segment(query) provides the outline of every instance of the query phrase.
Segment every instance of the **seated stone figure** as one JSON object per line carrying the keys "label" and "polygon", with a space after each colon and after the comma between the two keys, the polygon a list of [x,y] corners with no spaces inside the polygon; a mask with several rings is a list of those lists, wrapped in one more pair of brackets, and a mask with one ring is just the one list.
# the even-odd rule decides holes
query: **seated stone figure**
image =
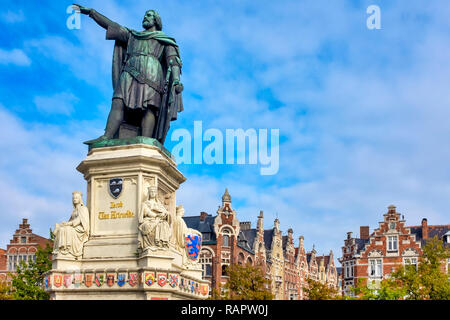
{"label": "seated stone figure", "polygon": [[[197,260],[199,254],[201,249],[201,244],[202,234],[197,230],[190,228],[188,228],[183,218],[185,210],[182,205],[178,205],[176,209],[175,234],[176,247],[183,252],[183,265],[188,268],[198,265]],[[190,243],[188,245],[186,242],[190,237],[191,239]],[[192,240],[193,239],[200,242],[194,243]],[[195,238],[196,235],[199,238]]]}
{"label": "seated stone figure", "polygon": [[177,247],[182,249],[184,252],[185,248],[185,239],[186,235],[197,235],[201,237],[202,236],[200,232],[199,231],[194,229],[188,228],[183,218],[184,216],[185,211],[182,205],[178,205],[176,209],[175,234],[176,232],[175,236]]}
{"label": "seated stone figure", "polygon": [[55,237],[54,246],[54,254],[79,258],[83,253],[83,247],[89,236],[89,211],[84,205],[82,199],[82,192],[73,192],[72,200],[74,209],[70,218],[69,221],[56,224],[54,233]]}
{"label": "seated stone figure", "polygon": [[139,237],[138,235],[139,247],[143,250],[157,247],[164,248],[169,248],[169,242],[171,234],[170,220],[170,216],[167,210],[161,202],[157,198],[157,188],[153,186],[149,188],[149,199],[143,202],[139,217]]}

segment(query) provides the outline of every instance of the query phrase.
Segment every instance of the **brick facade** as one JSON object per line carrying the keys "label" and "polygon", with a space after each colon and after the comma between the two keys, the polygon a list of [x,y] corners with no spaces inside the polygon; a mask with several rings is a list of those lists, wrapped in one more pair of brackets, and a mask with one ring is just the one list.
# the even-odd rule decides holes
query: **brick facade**
{"label": "brick facade", "polygon": [[47,242],[50,240],[33,233],[27,218],[23,220],[19,227],[15,232],[12,239],[7,246],[6,250],[0,249],[0,282],[5,282],[10,285],[11,279],[9,273],[15,274],[16,268],[20,261],[35,261],[35,254],[38,248],[38,246],[45,247]]}
{"label": "brick facade", "polygon": [[363,278],[375,283],[375,285],[402,265],[409,264],[413,264],[417,265],[419,258],[423,253],[421,248],[428,239],[436,235],[448,245],[445,235],[450,229],[450,225],[434,226],[427,225],[427,219],[423,219],[421,226],[414,226],[410,227],[406,226],[406,222],[396,210],[395,206],[392,205],[388,207],[388,212],[383,215],[384,219],[374,231],[370,234],[368,226],[360,226],[360,238],[353,237],[353,232],[348,232],[342,248],[342,256],[339,260],[342,265],[342,282],[344,294],[350,295],[350,288],[358,283],[358,279]]}

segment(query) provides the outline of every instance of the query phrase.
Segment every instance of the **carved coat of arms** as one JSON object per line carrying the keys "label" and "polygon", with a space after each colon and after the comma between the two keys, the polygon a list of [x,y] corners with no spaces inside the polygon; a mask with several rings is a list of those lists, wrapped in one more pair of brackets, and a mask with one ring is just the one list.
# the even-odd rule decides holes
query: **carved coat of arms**
{"label": "carved coat of arms", "polygon": [[99,287],[103,285],[104,281],[104,274],[96,274],[95,281],[96,285]]}
{"label": "carved coat of arms", "polygon": [[75,274],[74,277],[74,284],[75,288],[79,288],[82,282],[82,274]]}
{"label": "carved coat of arms", "polygon": [[54,284],[56,287],[60,287],[62,284],[62,275],[54,275]]}
{"label": "carved coat of arms", "polygon": [[111,178],[109,181],[109,191],[111,195],[114,199],[117,199],[121,193],[123,189],[123,179],[121,178]]}
{"label": "carved coat of arms", "polygon": [[154,273],[145,273],[145,284],[149,285],[148,286],[152,285],[155,281],[155,278]]}
{"label": "carved coat of arms", "polygon": [[64,275],[64,285],[67,289],[72,283],[72,275],[70,274],[68,275]]}
{"label": "carved coat of arms", "polygon": [[159,273],[158,276],[158,284],[162,287],[166,285],[167,281],[167,274],[165,273]]}
{"label": "carved coat of arms", "polygon": [[130,286],[134,287],[137,284],[138,280],[138,274],[136,273],[129,273],[129,277],[128,281]]}
{"label": "carved coat of arms", "polygon": [[178,284],[178,275],[174,274],[170,274],[169,277],[169,285],[172,287],[176,287]]}
{"label": "carved coat of arms", "polygon": [[114,285],[115,281],[115,274],[107,274],[107,285],[110,287]]}
{"label": "carved coat of arms", "polygon": [[117,277],[117,283],[121,288],[126,282],[126,274],[124,273],[119,273]]}
{"label": "carved coat of arms", "polygon": [[187,255],[191,260],[195,261],[198,257],[201,249],[202,239],[198,234],[191,234],[185,236],[185,247]]}
{"label": "carved coat of arms", "polygon": [[48,288],[51,286],[51,278],[50,276],[46,276],[45,279],[45,287]]}
{"label": "carved coat of arms", "polygon": [[92,274],[85,274],[85,280],[84,282],[86,287],[91,287],[93,283],[94,275]]}
{"label": "carved coat of arms", "polygon": [[208,294],[209,290],[209,288],[207,284],[202,284],[201,287],[200,292],[201,290],[202,295],[206,296]]}

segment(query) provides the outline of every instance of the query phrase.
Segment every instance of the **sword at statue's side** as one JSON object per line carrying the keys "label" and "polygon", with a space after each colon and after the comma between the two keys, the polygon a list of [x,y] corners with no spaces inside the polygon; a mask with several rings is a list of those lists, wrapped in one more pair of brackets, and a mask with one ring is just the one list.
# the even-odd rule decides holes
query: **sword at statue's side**
{"label": "sword at statue's side", "polygon": [[[173,61],[171,59],[169,62],[169,66],[167,70],[165,82],[164,87],[164,93],[162,102],[162,106],[167,106],[167,110],[166,114],[160,113],[158,121],[159,123],[159,128],[158,132],[162,132],[161,143],[162,144],[164,144],[165,138],[169,128],[170,122],[170,97],[172,86],[169,87],[172,70]],[[173,81],[172,84],[173,86]],[[162,129],[161,127],[162,124]]]}

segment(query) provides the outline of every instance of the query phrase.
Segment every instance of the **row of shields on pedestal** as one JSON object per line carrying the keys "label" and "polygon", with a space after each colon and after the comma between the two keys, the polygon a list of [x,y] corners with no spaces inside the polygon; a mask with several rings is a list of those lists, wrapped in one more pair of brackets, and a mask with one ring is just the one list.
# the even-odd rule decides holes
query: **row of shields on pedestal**
{"label": "row of shields on pedestal", "polygon": [[58,288],[80,288],[83,283],[85,287],[92,287],[93,285],[100,287],[104,285],[105,281],[107,286],[112,287],[117,283],[118,287],[123,287],[127,282],[132,288],[143,282],[147,286],[152,286],[156,283],[161,287],[168,285],[173,288],[179,287],[179,289],[185,291],[206,296],[208,294],[209,290],[208,284],[201,284],[193,280],[182,278],[177,274],[153,272],[145,272],[140,274],[136,272],[131,272],[129,273],[104,273],[68,274],[61,274],[47,275],[45,278],[45,285],[46,289],[51,287],[52,280],[55,287]]}

